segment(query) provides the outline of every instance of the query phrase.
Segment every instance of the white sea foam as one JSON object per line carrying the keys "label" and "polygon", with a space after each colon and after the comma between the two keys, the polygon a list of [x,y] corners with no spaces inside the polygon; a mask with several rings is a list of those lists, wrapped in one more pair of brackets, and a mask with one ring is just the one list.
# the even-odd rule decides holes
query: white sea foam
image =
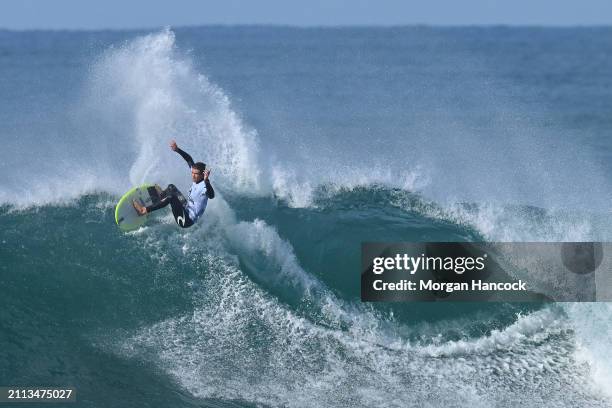
{"label": "white sea foam", "polygon": [[572,346],[567,329],[556,310],[545,310],[519,318],[515,324],[474,341],[444,343],[437,346],[412,344],[398,340],[394,343],[389,341],[390,335],[377,324],[370,326],[358,324],[343,328],[325,326],[297,314],[264,292],[231,263],[207,255],[202,260],[210,270],[195,296],[197,304],[193,313],[169,319],[141,330],[120,342],[119,349],[122,354],[151,360],[172,376],[193,395],[204,398],[237,399],[274,406],[371,406],[383,403],[387,406],[440,406],[444,405],[499,406],[570,406],[575,405],[606,406],[606,402],[583,392],[588,383],[585,370],[572,359]]}
{"label": "white sea foam", "polygon": [[610,340],[612,336],[612,303],[567,303],[562,306],[570,318],[570,321],[575,333],[576,349],[577,360],[586,362],[590,368],[590,373],[594,381],[608,396],[612,398],[612,392],[610,388],[612,381],[612,351],[610,351]]}
{"label": "white sea foam", "polygon": [[547,308],[524,316],[519,316],[513,324],[500,330],[494,330],[488,335],[471,340],[450,341],[441,345],[428,345],[421,348],[420,352],[436,357],[443,356],[451,356],[479,354],[488,354],[500,350],[508,351],[516,347],[524,347],[526,343],[538,343],[546,340],[549,336],[562,334],[567,329],[564,317],[559,314],[555,309]]}

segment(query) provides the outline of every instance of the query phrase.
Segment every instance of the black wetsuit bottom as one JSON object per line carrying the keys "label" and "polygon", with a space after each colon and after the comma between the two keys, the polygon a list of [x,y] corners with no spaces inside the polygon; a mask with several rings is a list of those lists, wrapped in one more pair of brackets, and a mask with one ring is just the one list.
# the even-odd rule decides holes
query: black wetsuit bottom
{"label": "black wetsuit bottom", "polygon": [[187,201],[183,195],[173,184],[169,184],[167,188],[160,193],[159,200],[152,205],[147,207],[147,212],[151,212],[166,207],[169,203],[171,206],[173,215],[177,224],[183,228],[187,228],[193,225],[195,223],[189,218],[189,214],[185,208]]}

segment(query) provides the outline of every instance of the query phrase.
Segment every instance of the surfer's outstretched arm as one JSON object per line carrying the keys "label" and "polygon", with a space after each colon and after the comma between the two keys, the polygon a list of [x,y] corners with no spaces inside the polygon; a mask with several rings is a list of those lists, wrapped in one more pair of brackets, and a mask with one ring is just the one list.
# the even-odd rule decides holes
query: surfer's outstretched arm
{"label": "surfer's outstretched arm", "polygon": [[183,158],[187,163],[190,168],[194,165],[194,162],[191,156],[187,153],[179,148],[176,143],[173,139],[170,144],[170,148],[174,151],[181,155]]}
{"label": "surfer's outstretched arm", "polygon": [[175,151],[181,155],[187,163],[190,168],[194,165],[194,162],[192,158],[189,154],[177,147]]}

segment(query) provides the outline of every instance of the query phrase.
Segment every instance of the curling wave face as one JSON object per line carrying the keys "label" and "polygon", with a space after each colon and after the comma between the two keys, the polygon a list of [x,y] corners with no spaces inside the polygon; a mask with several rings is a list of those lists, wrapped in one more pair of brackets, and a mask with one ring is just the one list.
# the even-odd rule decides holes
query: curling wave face
{"label": "curling wave face", "polygon": [[[397,207],[383,206],[383,214],[355,208],[350,218],[334,221],[321,217],[321,209],[296,209],[268,200],[266,215],[253,219],[247,215],[261,198],[243,199],[241,204],[232,203],[236,214],[214,212],[201,224],[185,232],[176,229],[170,216],[159,218],[141,230],[126,235],[118,234],[112,222],[112,206],[108,196],[85,196],[72,205],[19,211],[3,209],[0,220],[8,233],[3,236],[3,259],[8,270],[2,292],[9,331],[5,348],[26,363],[21,369],[8,363],[0,378],[19,373],[24,377],[76,378],[81,393],[101,393],[98,378],[115,378],[113,358],[121,358],[128,384],[143,383],[142,364],[155,367],[174,381],[196,401],[241,401],[276,406],[369,406],[380,402],[400,406],[421,406],[425,399],[432,407],[458,402],[480,406],[514,406],[517,401],[528,406],[608,406],[597,384],[605,379],[607,361],[602,361],[598,343],[597,326],[576,325],[586,311],[571,307],[495,304],[417,304],[374,307],[358,301],[359,289],[352,282],[356,267],[349,262],[332,263],[333,253],[312,257],[324,247],[291,233],[295,217],[308,220],[308,236],[325,236],[327,231],[350,232],[343,240],[348,247],[359,241],[364,217],[372,219],[367,226],[403,224],[397,229],[426,228],[432,233],[469,237],[476,231],[422,214],[404,212],[400,220]],[[59,365],[53,358],[36,363],[20,353],[34,352],[69,356]],[[76,217],[85,221],[67,231],[64,220]],[[589,304],[585,310],[602,318],[605,311]],[[335,205],[348,206],[354,201],[334,196]],[[88,348],[104,351],[92,360]],[[22,279],[32,283],[23,288]],[[110,252],[120,263],[108,258]]]}

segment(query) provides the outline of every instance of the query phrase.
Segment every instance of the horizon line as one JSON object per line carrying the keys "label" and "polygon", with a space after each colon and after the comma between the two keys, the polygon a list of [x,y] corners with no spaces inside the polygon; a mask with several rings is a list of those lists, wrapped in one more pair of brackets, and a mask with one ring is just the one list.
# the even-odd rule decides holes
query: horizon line
{"label": "horizon line", "polygon": [[603,24],[540,24],[510,23],[474,23],[448,24],[426,23],[386,24],[341,24],[337,25],[323,24],[304,24],[258,23],[204,23],[206,24],[162,25],[150,25],[134,27],[46,27],[29,28],[0,27],[0,31],[9,32],[114,32],[141,31],[155,31],[169,28],[173,30],[204,28],[264,28],[307,29],[337,29],[370,28],[389,29],[400,28],[512,28],[570,29],[585,28],[612,28],[612,23]]}

